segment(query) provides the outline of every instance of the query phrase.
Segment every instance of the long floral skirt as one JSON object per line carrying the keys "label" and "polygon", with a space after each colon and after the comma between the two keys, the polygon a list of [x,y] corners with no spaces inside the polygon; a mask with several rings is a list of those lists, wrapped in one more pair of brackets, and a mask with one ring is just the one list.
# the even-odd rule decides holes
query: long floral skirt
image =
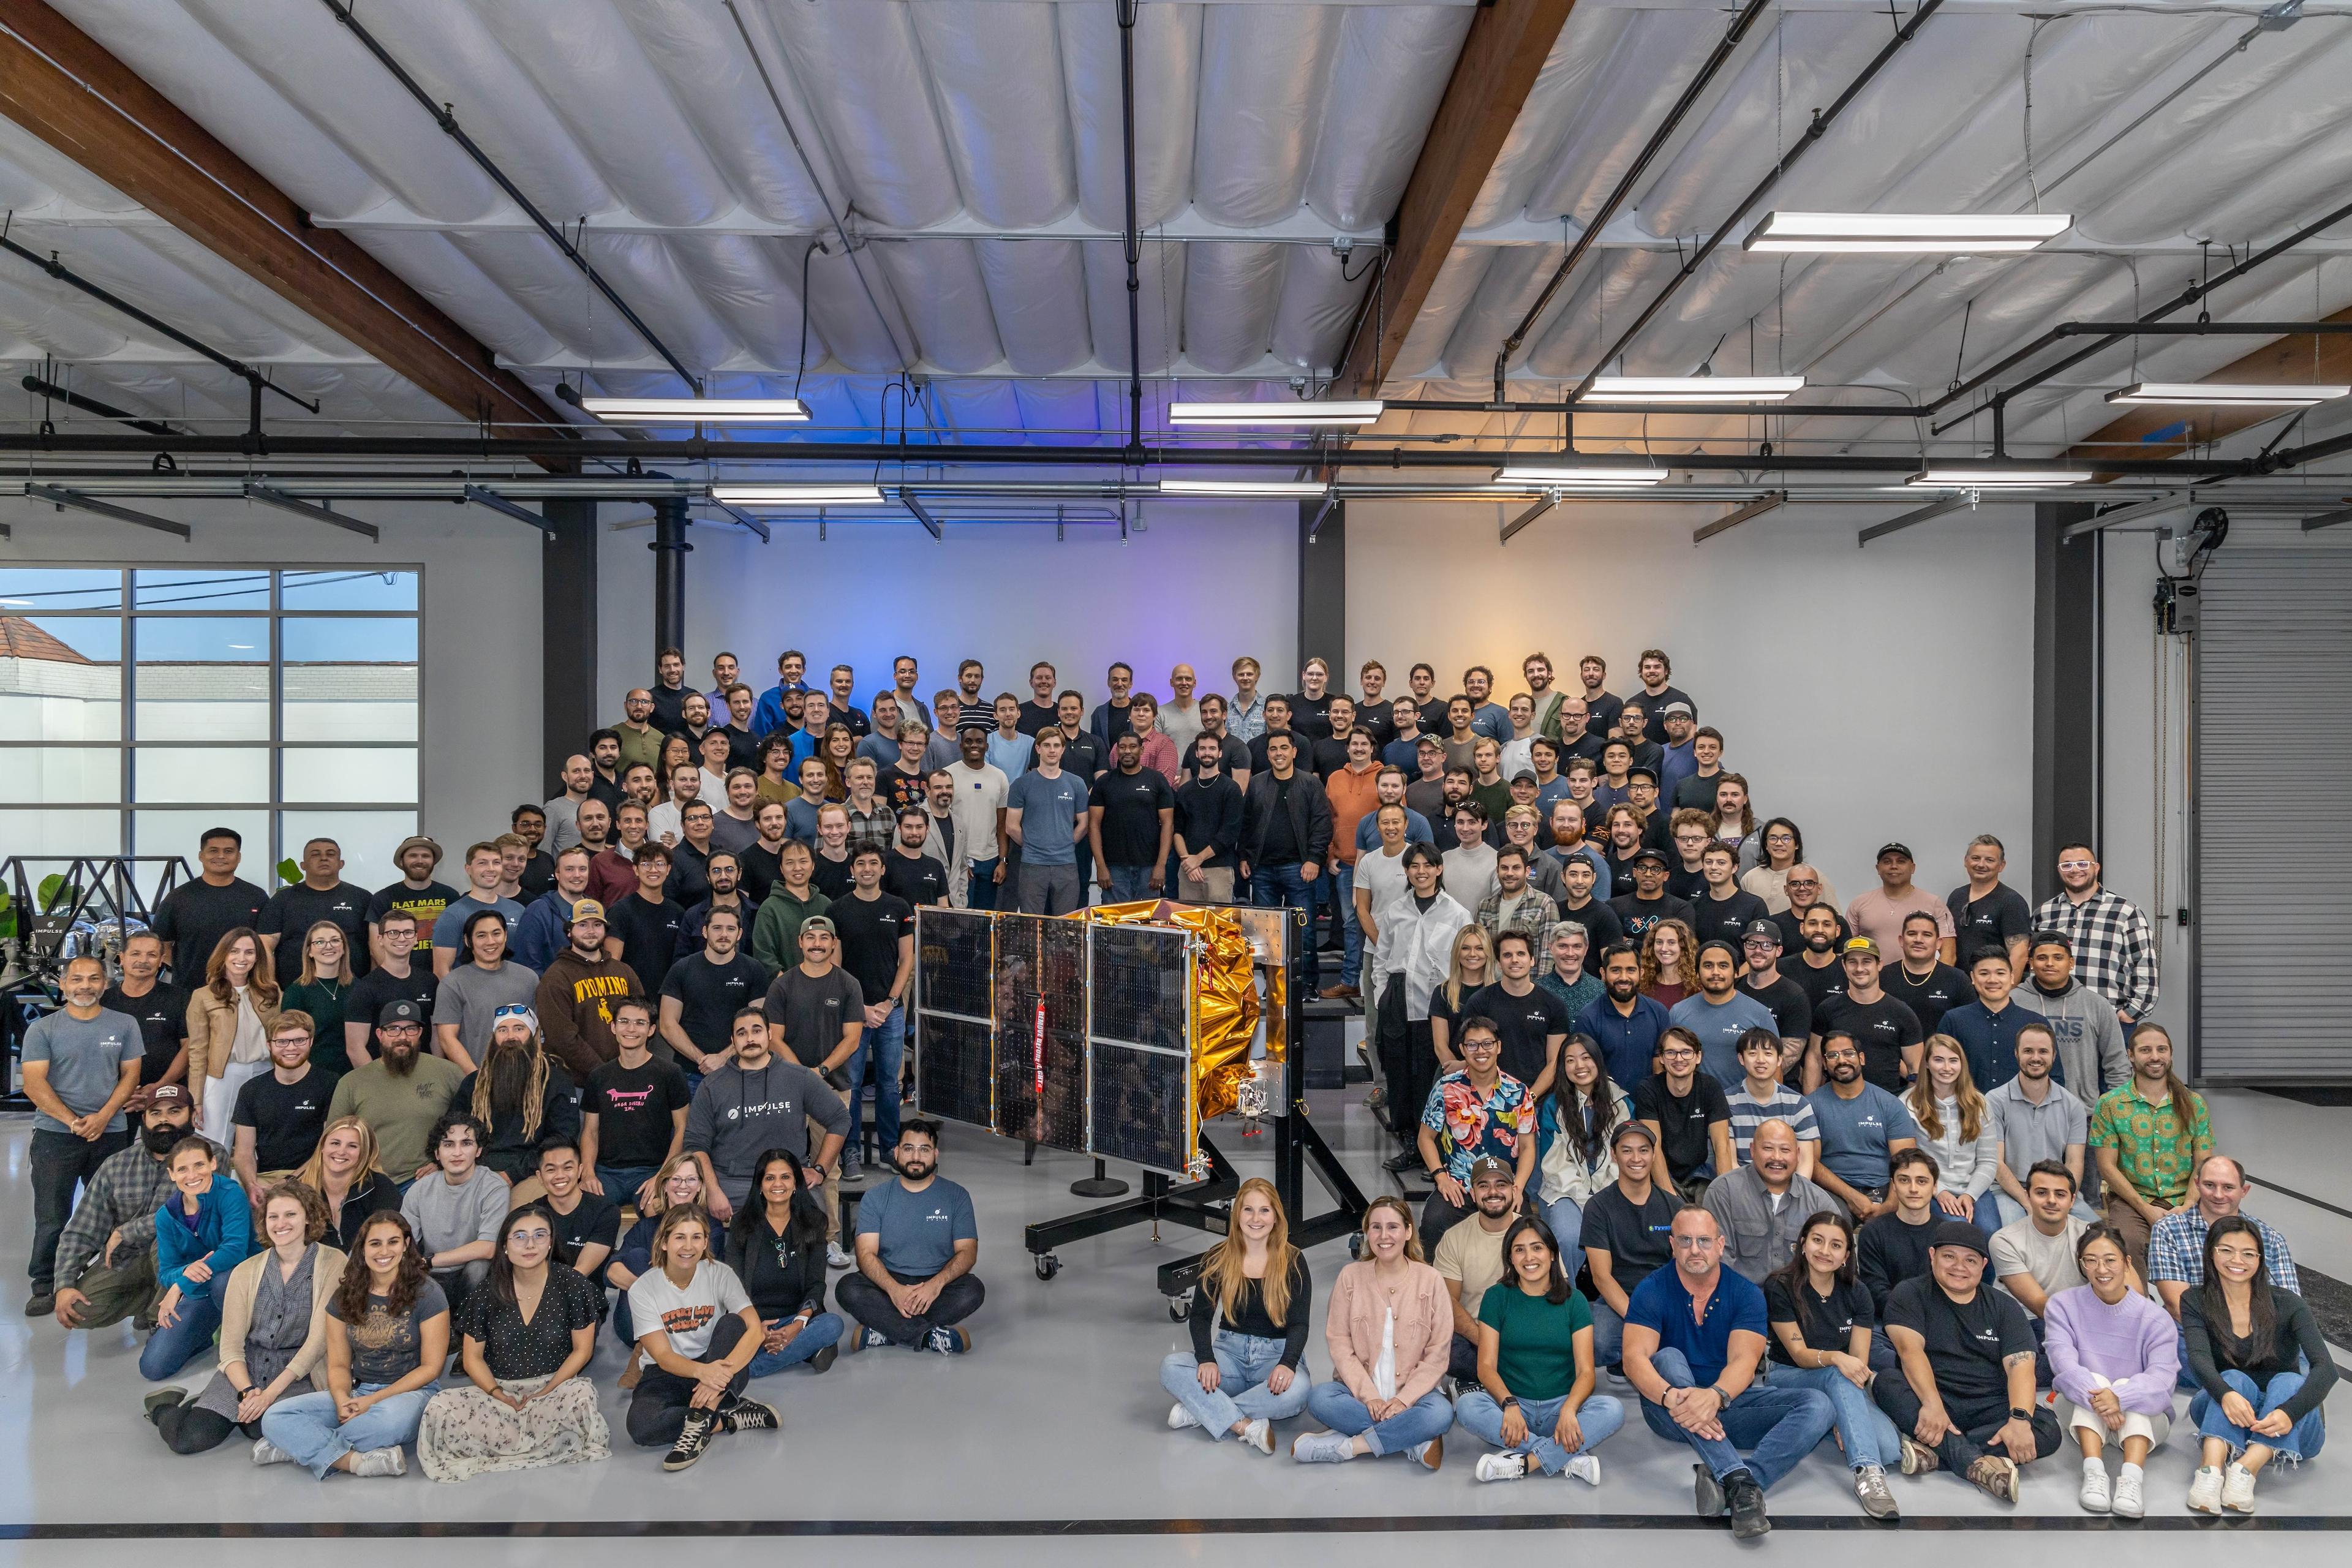
{"label": "long floral skirt", "polygon": [[[601,1459],[610,1457],[609,1432],[590,1379],[577,1375],[516,1410],[470,1384],[438,1392],[425,1406],[417,1441],[419,1459],[425,1474],[437,1481],[462,1481],[481,1474]],[[519,1397],[544,1388],[547,1379],[500,1382],[502,1390]]]}

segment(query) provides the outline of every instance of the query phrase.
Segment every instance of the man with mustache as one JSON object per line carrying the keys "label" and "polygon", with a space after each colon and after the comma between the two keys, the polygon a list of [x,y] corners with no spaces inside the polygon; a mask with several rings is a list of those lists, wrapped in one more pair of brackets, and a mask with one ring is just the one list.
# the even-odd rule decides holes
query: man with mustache
{"label": "man with mustache", "polygon": [[376,1141],[380,1166],[403,1189],[429,1162],[428,1135],[453,1100],[464,1075],[451,1061],[424,1052],[425,1013],[415,1001],[403,998],[386,1003],[375,1018],[374,1043],[381,1056],[346,1075],[337,1086],[328,1111],[328,1121],[354,1114],[367,1123]]}

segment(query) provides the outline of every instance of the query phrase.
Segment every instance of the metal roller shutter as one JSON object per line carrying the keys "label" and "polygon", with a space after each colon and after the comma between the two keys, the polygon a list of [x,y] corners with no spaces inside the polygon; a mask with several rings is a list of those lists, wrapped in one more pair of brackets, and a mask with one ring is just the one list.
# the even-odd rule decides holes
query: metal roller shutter
{"label": "metal roller shutter", "polygon": [[2215,555],[2201,582],[2202,620],[2195,655],[2198,1072],[2208,1080],[2268,1082],[2352,1082],[2352,835],[2343,829],[2352,776],[2352,552],[2308,547],[2225,547]]}

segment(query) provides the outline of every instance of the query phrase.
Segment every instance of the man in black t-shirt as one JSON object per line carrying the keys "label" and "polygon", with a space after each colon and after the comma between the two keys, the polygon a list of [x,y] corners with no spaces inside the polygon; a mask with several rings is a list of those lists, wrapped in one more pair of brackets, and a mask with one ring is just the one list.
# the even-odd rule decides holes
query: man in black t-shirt
{"label": "man in black t-shirt", "polygon": [[301,861],[303,879],[273,893],[262,910],[257,928],[265,951],[274,956],[274,976],[281,989],[296,983],[302,966],[309,930],[321,921],[335,925],[344,935],[353,976],[365,973],[371,957],[365,938],[368,893],[339,880],[343,860],[335,839],[318,837],[305,843]]}
{"label": "man in black t-shirt", "polygon": [[1928,1275],[1896,1285],[1885,1302],[1885,1329],[1900,1364],[1899,1374],[1878,1376],[1872,1388],[1876,1401],[1903,1436],[1906,1473],[1945,1468],[2001,1501],[2017,1502],[2021,1466],[2057,1450],[2063,1437],[2056,1414],[2036,1398],[2034,1363],[2037,1346],[2029,1316],[2015,1300],[1982,1282],[1990,1251],[1983,1233],[1966,1220],[1945,1219],[1930,1237]]}
{"label": "man in black t-shirt", "polygon": [[1705,885],[1691,902],[1693,930],[1699,943],[1718,941],[1737,945],[1741,942],[1750,924],[1769,920],[1763,900],[1738,888],[1736,881],[1738,856],[1736,846],[1717,840],[1707,845],[1699,857]]}
{"label": "man in black t-shirt", "polygon": [[2032,910],[2025,899],[1999,879],[2006,866],[2004,847],[1997,837],[1985,833],[1971,840],[1963,860],[1968,881],[1949,893],[1947,900],[1957,936],[1956,963],[1964,974],[1972,971],[1974,954],[1990,947],[2007,953],[2012,973],[2022,978],[2026,969],[2028,942],[2032,928]]}
{"label": "man in black t-shirt", "polygon": [[828,1078],[846,1066],[866,1026],[862,986],[838,964],[838,937],[830,917],[817,914],[803,921],[796,938],[803,962],[781,971],[772,983],[761,1005],[771,1025],[770,1040],[779,1041],[800,1064]]}
{"label": "man in black t-shirt", "polygon": [[1689,922],[1692,913],[1689,903],[1664,893],[1668,870],[1667,857],[1657,849],[1643,847],[1631,858],[1635,891],[1611,900],[1609,907],[1622,925],[1626,939],[1639,942],[1664,919],[1675,919]]}
{"label": "man in black t-shirt", "polygon": [[[1845,971],[1836,953],[1838,921],[1834,911],[1819,903],[1807,910],[1800,926],[1792,961],[1780,966],[1780,973],[1805,992],[1812,1012],[1812,1034],[1821,1034],[1822,1009],[1832,1001],[1844,996]],[[1782,916],[1774,921],[1785,931],[1789,929]]]}
{"label": "man in black t-shirt", "polygon": [[154,910],[154,933],[167,944],[173,979],[193,991],[206,981],[208,963],[220,940],[234,929],[257,927],[268,896],[260,888],[236,876],[241,862],[241,834],[222,826],[205,830],[199,843],[200,878],[173,889]]}
{"label": "man in black t-shirt", "polygon": [[122,979],[101,994],[100,1006],[131,1016],[139,1025],[144,1045],[140,1085],[142,1090],[163,1081],[184,1081],[185,1074],[184,1053],[188,1037],[186,1021],[191,996],[189,988],[159,979],[163,960],[163,942],[151,931],[140,931],[126,938],[121,953]]}
{"label": "man in black t-shirt", "polygon": [[1704,1051],[1694,1033],[1678,1026],[1667,1028],[1660,1037],[1658,1058],[1661,1070],[1640,1083],[1633,1096],[1633,1115],[1655,1135],[1667,1177],[1688,1203],[1699,1202],[1708,1180],[1734,1167],[1729,1107],[1723,1089],[1713,1074],[1700,1070]]}
{"label": "man in black t-shirt", "polygon": [[898,837],[886,859],[887,866],[882,885],[886,892],[913,906],[949,907],[950,868],[943,859],[928,852],[925,847],[933,828],[931,814],[923,804],[908,804],[897,812]]}
{"label": "man in black t-shirt", "polygon": [[231,1162],[248,1195],[263,1191],[262,1176],[297,1169],[309,1160],[323,1131],[335,1083],[334,1076],[316,1069],[310,1062],[315,1026],[308,1014],[290,1009],[278,1016],[268,1044],[273,1071],[250,1079],[241,1087],[231,1116],[236,1138]]}
{"label": "man in black t-shirt", "polygon": [[[842,966],[858,982],[864,1003],[864,1028],[846,1070],[852,1095],[860,1093],[869,1062],[873,1066],[877,1147],[887,1150],[896,1146],[899,1131],[908,993],[913,977],[913,910],[907,902],[879,890],[883,851],[866,845],[853,855],[851,890],[827,911],[840,942]],[[845,1180],[856,1168],[860,1154],[856,1139],[842,1156]]]}
{"label": "man in black t-shirt", "polygon": [[1594,1362],[1615,1372],[1621,1363],[1622,1321],[1631,1293],[1654,1270],[1671,1265],[1671,1224],[1683,1201],[1656,1177],[1656,1136],[1645,1123],[1636,1121],[1621,1123],[1611,1135],[1612,1152],[1618,1180],[1594,1193],[1581,1209],[1578,1237],[1594,1288],[1591,1307]]}
{"label": "man in black t-shirt", "polygon": [[418,919],[404,909],[387,908],[375,926],[380,961],[346,993],[344,1037],[341,1045],[354,1068],[382,1055],[373,1032],[384,1006],[397,1000],[415,1002],[422,1017],[429,1019],[435,1012],[438,983],[428,963],[415,954],[420,928]]}
{"label": "man in black t-shirt", "polygon": [[724,905],[711,911],[705,921],[703,951],[683,955],[670,966],[659,988],[658,1056],[667,1053],[689,1073],[689,1089],[724,1058],[730,1046],[731,1019],[743,1007],[756,1005],[766,993],[772,977],[766,966],[741,950],[742,919],[740,910]]}
{"label": "man in black t-shirt", "polygon": [[1560,919],[1581,925],[1588,934],[1588,952],[1597,953],[1625,936],[1622,923],[1609,905],[1591,896],[1600,874],[1588,856],[1571,855],[1562,862],[1561,877],[1567,896],[1559,901]]}
{"label": "man in black t-shirt", "polygon": [[1751,921],[1741,934],[1740,946],[1746,967],[1735,984],[1738,991],[1762,1004],[1772,1015],[1784,1044],[1783,1074],[1789,1075],[1793,1058],[1801,1058],[1811,1032],[1811,1002],[1805,989],[1779,972],[1782,944],[1780,928],[1768,918]]}
{"label": "man in black t-shirt", "polygon": [[1464,1002],[1463,1016],[1484,1016],[1495,1022],[1500,1046],[1498,1063],[1503,1073],[1527,1085],[1529,1102],[1538,1102],[1549,1090],[1556,1074],[1557,1058],[1571,1022],[1567,1005],[1558,995],[1532,980],[1533,946],[1526,931],[1505,931],[1496,941],[1496,964],[1502,977]]}
{"label": "man in black t-shirt", "polygon": [[668,849],[649,840],[637,847],[634,862],[637,886],[628,896],[614,901],[606,914],[605,956],[621,960],[637,977],[648,994],[658,994],[669,970],[684,949],[685,910],[663,892],[671,868]]}
{"label": "man in black t-shirt", "polygon": [[1116,903],[1145,899],[1160,892],[1172,834],[1174,794],[1162,773],[1140,766],[1141,739],[1132,730],[1118,737],[1114,744],[1115,766],[1090,786],[1088,800],[1088,840],[1105,901]]}
{"label": "man in black t-shirt", "polygon": [[1939,962],[1940,929],[1933,914],[1916,910],[1906,915],[1900,927],[1901,963],[1880,970],[1880,984],[1888,995],[1910,1006],[1925,1036],[1937,1034],[1945,1013],[1976,1000],[1973,987],[1959,968]]}
{"label": "man in black t-shirt", "polygon": [[653,1006],[643,997],[628,997],[612,1004],[612,1030],[617,1051],[614,1059],[599,1064],[589,1075],[583,1100],[582,1157],[588,1169],[585,1186],[618,1204],[644,1203],[646,1190],[665,1163],[682,1149],[687,1114],[692,1097],[682,1071],[673,1063],[653,1059],[649,1047],[654,1027]]}
{"label": "man in black t-shirt", "polygon": [[1698,710],[1689,695],[1669,683],[1671,663],[1663,649],[1650,648],[1641,654],[1636,669],[1642,682],[1638,696],[1621,705],[1621,710],[1638,701],[1645,716],[1643,735],[1651,742],[1662,745],[1667,739],[1664,710],[1668,705],[1679,702],[1688,709],[1695,721]]}
{"label": "man in black t-shirt", "polygon": [[1832,921],[1831,942],[1834,943],[1853,933],[1842,914],[1822,900],[1824,884],[1819,868],[1804,864],[1792,865],[1784,879],[1783,889],[1791,907],[1770,916],[1783,930],[1784,950],[1792,954],[1801,953],[1806,945],[1801,924],[1812,908],[1824,909]]}
{"label": "man in black t-shirt", "polygon": [[598,1314],[601,1321],[608,1306],[602,1290],[604,1268],[618,1243],[620,1206],[613,1198],[589,1192],[584,1184],[588,1174],[576,1142],[565,1135],[553,1135],[540,1147],[536,1169],[546,1194],[536,1202],[551,1215],[555,1238],[562,1242],[574,1269],[598,1286]]}
{"label": "man in black t-shirt", "polygon": [[1843,994],[1824,999],[1815,1009],[1814,1025],[1817,1035],[1833,1027],[1851,1033],[1864,1055],[1864,1079],[1897,1095],[1917,1072],[1925,1033],[1916,1016],[1906,1005],[1887,995],[1880,985],[1881,958],[1875,942],[1866,936],[1853,936],[1842,944],[1840,955],[1845,976]]}

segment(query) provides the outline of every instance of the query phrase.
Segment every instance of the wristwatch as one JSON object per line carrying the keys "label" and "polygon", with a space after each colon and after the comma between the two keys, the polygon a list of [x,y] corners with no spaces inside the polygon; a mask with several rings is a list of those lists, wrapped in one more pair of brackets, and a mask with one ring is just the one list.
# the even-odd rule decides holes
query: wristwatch
{"label": "wristwatch", "polygon": [[1517,1408],[1521,1403],[1516,1395],[1507,1395],[1501,1403],[1502,1408]]}
{"label": "wristwatch", "polygon": [[2011,1418],[2030,1423],[2033,1414],[2030,1409],[2015,1406],[2011,1406],[2009,1411]]}

